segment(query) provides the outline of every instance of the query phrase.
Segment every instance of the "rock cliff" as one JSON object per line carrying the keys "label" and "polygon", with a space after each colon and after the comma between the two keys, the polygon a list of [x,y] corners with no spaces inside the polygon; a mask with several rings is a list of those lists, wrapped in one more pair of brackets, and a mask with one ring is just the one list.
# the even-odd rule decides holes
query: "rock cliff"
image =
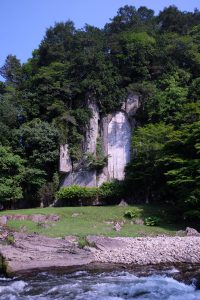
{"label": "rock cliff", "polygon": [[80,164],[80,167],[72,167],[67,144],[60,147],[60,172],[64,173],[65,175],[62,181],[62,186],[68,186],[74,184],[84,186],[99,186],[104,182],[112,180],[112,179],[123,180],[125,167],[130,160],[131,142],[131,136],[135,123],[135,114],[140,104],[139,94],[131,94],[123,104],[121,110],[105,116],[101,116],[97,105],[93,100],[88,99],[88,106],[91,111],[91,116],[86,133],[84,147],[84,154],[95,158],[97,154],[97,143],[100,138],[103,155],[107,158],[107,163],[100,169],[90,168],[87,163]]}

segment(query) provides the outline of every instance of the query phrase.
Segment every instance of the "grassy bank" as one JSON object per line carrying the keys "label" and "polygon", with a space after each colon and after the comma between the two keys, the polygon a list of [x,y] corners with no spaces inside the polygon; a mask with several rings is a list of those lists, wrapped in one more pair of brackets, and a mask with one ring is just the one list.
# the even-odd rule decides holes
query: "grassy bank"
{"label": "grassy bank", "polygon": [[[56,237],[63,237],[69,235],[83,236],[90,235],[102,235],[114,237],[115,236],[128,236],[132,237],[149,235],[166,234],[172,235],[182,227],[176,223],[176,216],[173,215],[169,208],[144,205],[142,206],[135,206],[121,207],[117,206],[95,207],[72,207],[50,208],[44,208],[9,211],[4,211],[0,213],[0,215],[9,214],[56,214],[60,216],[60,221],[51,224],[45,229],[42,224],[38,224],[31,221],[11,220],[8,222],[8,226],[13,229],[25,231],[31,233],[35,232],[49,236]],[[128,210],[132,210],[135,209],[140,209],[140,214],[139,218],[144,219],[151,216],[159,216],[161,220],[158,226],[135,225],[131,220],[124,218],[124,212]],[[125,222],[121,230],[117,232],[112,228],[116,222]]]}

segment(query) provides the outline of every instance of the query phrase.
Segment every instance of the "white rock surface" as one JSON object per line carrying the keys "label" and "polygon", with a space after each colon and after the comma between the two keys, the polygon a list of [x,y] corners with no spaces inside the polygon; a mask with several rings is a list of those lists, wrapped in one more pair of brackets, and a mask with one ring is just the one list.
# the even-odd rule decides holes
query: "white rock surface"
{"label": "white rock surface", "polygon": [[128,118],[124,112],[116,112],[113,116],[108,126],[108,142],[107,140],[108,146],[108,173],[109,179],[116,178],[114,179],[123,180],[124,178],[124,171],[125,167],[130,160],[131,138],[131,127]]}
{"label": "white rock surface", "polygon": [[122,106],[122,111],[119,111],[113,114],[108,114],[100,119],[99,110],[96,102],[92,99],[88,98],[88,107],[90,108],[92,115],[86,133],[84,147],[84,152],[96,155],[97,138],[100,136],[103,142],[103,149],[104,155],[108,157],[108,163],[100,173],[95,171],[85,169],[85,168],[76,169],[72,170],[71,162],[69,157],[67,145],[61,146],[60,165],[60,171],[64,173],[69,173],[64,179],[62,183],[63,186],[68,186],[73,184],[77,184],[83,186],[99,186],[105,182],[113,179],[124,180],[124,171],[127,164],[130,160],[131,138],[131,130],[134,126],[134,116],[139,106],[140,102],[139,95],[135,94],[130,94],[129,96]]}
{"label": "white rock surface", "polygon": [[65,145],[61,145],[60,148],[60,167],[59,169],[61,173],[68,173],[72,171],[72,165],[71,160],[69,154],[68,146],[66,143]]}

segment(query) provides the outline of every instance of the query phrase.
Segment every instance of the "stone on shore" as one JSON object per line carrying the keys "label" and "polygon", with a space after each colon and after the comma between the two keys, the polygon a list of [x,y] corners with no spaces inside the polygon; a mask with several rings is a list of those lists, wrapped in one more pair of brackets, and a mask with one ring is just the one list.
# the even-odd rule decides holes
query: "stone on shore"
{"label": "stone on shore", "polygon": [[152,264],[169,263],[200,263],[200,236],[172,237],[154,237],[134,238],[130,238],[120,237],[116,238],[100,237],[92,236],[87,238],[88,242],[93,244],[96,246],[92,250],[96,262],[104,263],[146,265]]}
{"label": "stone on shore", "polygon": [[5,271],[9,274],[16,274],[20,272],[50,268],[78,266],[86,265],[95,260],[91,251],[85,251],[84,249],[80,249],[77,244],[62,238],[51,238],[36,234],[13,233],[13,244],[4,243],[0,244],[0,251],[1,261],[3,261],[3,266],[7,269],[3,271]]}
{"label": "stone on shore", "polygon": [[76,237],[54,238],[46,237],[38,234],[12,233],[10,240],[7,232],[4,236],[3,231],[1,233],[3,239],[0,244],[0,253],[2,266],[6,266],[7,273],[16,274],[20,272],[35,270],[39,271],[46,268],[85,266],[91,263],[105,264],[148,265],[162,264],[193,263],[197,264],[200,263],[200,236],[194,236],[194,232],[192,231],[193,236],[183,236],[185,237],[176,236],[172,237],[166,236],[133,238],[123,237],[112,238],[100,236],[87,236],[87,246],[80,250],[78,241]]}

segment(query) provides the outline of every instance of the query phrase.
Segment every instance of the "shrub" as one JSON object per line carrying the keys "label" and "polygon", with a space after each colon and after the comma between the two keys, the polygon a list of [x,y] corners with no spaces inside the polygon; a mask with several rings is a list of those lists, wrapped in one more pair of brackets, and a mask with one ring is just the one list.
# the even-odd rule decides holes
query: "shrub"
{"label": "shrub", "polygon": [[98,192],[99,198],[99,200],[103,200],[107,202],[110,200],[111,201],[115,200],[117,203],[117,200],[123,197],[124,197],[125,191],[124,192],[124,187],[122,183],[118,181],[114,181],[110,182],[106,182],[102,184],[99,188],[99,194]]}
{"label": "shrub", "polygon": [[9,234],[6,238],[6,240],[7,244],[12,245],[16,244],[15,243],[15,241],[13,235]]}
{"label": "shrub", "polygon": [[90,187],[84,187],[75,185],[71,185],[73,186],[65,187],[61,188],[57,193],[57,199],[62,201],[67,205],[91,205],[97,197],[98,193],[98,188]]}
{"label": "shrub", "polygon": [[160,218],[155,216],[153,216],[145,218],[145,222],[144,222],[146,226],[155,226],[159,225],[160,221]]}
{"label": "shrub", "polygon": [[137,218],[139,217],[141,213],[141,209],[137,208],[133,208],[135,209],[125,211],[124,216],[126,218],[130,219]]}

